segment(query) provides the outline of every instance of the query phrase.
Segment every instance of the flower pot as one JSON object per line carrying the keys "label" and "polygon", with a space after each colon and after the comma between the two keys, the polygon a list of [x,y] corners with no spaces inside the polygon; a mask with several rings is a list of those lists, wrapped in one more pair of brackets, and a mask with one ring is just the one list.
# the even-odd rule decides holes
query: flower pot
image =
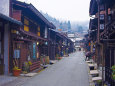
{"label": "flower pot", "polygon": [[19,76],[21,72],[21,70],[13,70],[13,75],[15,76]]}

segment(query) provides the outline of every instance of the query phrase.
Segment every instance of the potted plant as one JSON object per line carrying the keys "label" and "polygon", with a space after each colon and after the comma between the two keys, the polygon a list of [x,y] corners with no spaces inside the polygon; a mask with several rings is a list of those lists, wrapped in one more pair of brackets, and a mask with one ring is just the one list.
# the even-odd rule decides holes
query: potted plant
{"label": "potted plant", "polygon": [[32,62],[30,61],[28,61],[29,66],[33,65],[32,64]]}
{"label": "potted plant", "polygon": [[112,79],[115,80],[115,65],[113,65],[112,68]]}
{"label": "potted plant", "polygon": [[21,72],[21,70],[18,66],[18,63],[16,59],[12,62],[14,63],[13,74],[15,76],[19,76]]}
{"label": "potted plant", "polygon": [[98,86],[102,86],[102,80],[98,80],[97,83]]}
{"label": "potted plant", "polygon": [[15,76],[19,76],[21,72],[21,69],[16,66],[13,68],[13,75]]}
{"label": "potted plant", "polygon": [[29,72],[30,71],[30,67],[32,64],[32,62],[30,61],[26,62],[25,63],[24,61],[23,66],[22,72],[25,74]]}
{"label": "potted plant", "polygon": [[58,60],[61,60],[62,58],[63,57],[58,57]]}

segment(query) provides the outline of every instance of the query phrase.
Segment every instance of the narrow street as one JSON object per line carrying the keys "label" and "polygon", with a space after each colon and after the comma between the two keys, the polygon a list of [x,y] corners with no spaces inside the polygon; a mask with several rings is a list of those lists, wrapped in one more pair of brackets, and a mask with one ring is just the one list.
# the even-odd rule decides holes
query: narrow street
{"label": "narrow street", "polygon": [[89,86],[88,79],[87,65],[86,64],[84,60],[84,57],[83,52],[75,52],[77,53],[70,54],[70,56],[66,58],[64,58],[60,61],[48,68],[41,72],[36,76],[31,79],[30,79],[23,84],[22,86]]}

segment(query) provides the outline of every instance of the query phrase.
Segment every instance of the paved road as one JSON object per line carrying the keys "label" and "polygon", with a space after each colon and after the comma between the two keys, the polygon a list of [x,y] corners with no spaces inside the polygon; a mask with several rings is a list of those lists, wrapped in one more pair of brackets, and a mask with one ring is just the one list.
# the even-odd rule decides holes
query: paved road
{"label": "paved road", "polygon": [[31,79],[30,79],[27,81],[22,85],[20,86],[89,86],[88,77],[87,66],[84,60],[84,57],[83,52],[79,52],[71,54],[69,57],[63,59],[50,67],[40,73],[36,76]]}

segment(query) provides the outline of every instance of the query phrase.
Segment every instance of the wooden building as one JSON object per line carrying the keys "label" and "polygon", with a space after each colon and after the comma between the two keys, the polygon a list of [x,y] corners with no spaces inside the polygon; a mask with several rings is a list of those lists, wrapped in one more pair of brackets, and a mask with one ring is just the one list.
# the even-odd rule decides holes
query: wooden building
{"label": "wooden building", "polygon": [[20,27],[22,24],[22,23],[10,17],[11,15],[11,7],[10,9],[11,5],[11,1],[9,0],[2,0],[0,3],[0,74],[5,74],[5,75],[9,74],[10,67],[11,61],[10,63],[11,58],[10,55],[11,51],[10,53],[11,43],[11,37],[12,33],[11,32],[12,29],[16,29]]}
{"label": "wooden building", "polygon": [[59,32],[55,30],[50,30],[50,48],[49,52],[50,56],[49,54],[50,59],[55,60],[57,56],[58,57],[67,56],[68,54],[73,52],[74,50],[74,43],[66,36],[68,35],[64,35],[64,34]]}
{"label": "wooden building", "polygon": [[[55,60],[58,53],[58,56],[63,56],[66,54],[72,53],[74,49],[74,45],[72,41],[65,35],[56,31],[56,27],[45,18],[32,4],[28,4],[24,2],[22,2],[15,0],[7,0],[8,3],[7,4],[5,0],[2,0],[1,4],[0,2],[0,74],[7,74],[12,73],[13,67],[14,69],[15,63],[20,69],[24,70],[24,65],[29,62],[31,61],[32,63],[29,68],[29,71],[32,71],[39,68],[41,63],[42,65],[44,62],[44,58],[48,57],[52,60]],[[4,5],[5,3],[5,7]]]}
{"label": "wooden building", "polygon": [[[97,36],[96,43],[97,43],[96,52],[97,62],[98,64],[102,64],[102,68],[103,80],[104,81],[109,84],[111,85],[109,86],[115,86],[115,80],[113,80],[112,75],[112,66],[114,66],[115,64],[115,27],[114,29],[115,21],[115,1],[113,0],[91,0],[90,7],[90,16],[95,15],[95,18],[98,18],[97,31],[96,30],[97,34],[95,37]],[[94,24],[93,25],[90,24],[92,27]]]}
{"label": "wooden building", "polygon": [[[23,25],[22,27],[15,30],[14,28],[12,31],[12,39],[11,37],[12,44],[12,48],[10,48],[12,52],[11,52],[10,56],[12,57],[11,60],[11,64],[12,62],[13,64],[13,60],[16,59],[18,60],[19,68],[21,68],[23,71],[23,65],[29,61],[33,62],[32,63],[32,65],[30,67],[30,71],[34,70],[40,67],[40,62],[41,58],[42,58],[49,55],[49,38],[48,31],[49,33],[49,28],[51,29],[55,29],[55,26],[46,19],[32,4],[27,4],[27,3],[14,0],[13,0],[12,5],[12,17],[19,21],[20,21],[24,24]],[[9,66],[11,67],[10,69],[14,68],[12,64]],[[11,70],[10,70],[11,72],[13,71]]]}

